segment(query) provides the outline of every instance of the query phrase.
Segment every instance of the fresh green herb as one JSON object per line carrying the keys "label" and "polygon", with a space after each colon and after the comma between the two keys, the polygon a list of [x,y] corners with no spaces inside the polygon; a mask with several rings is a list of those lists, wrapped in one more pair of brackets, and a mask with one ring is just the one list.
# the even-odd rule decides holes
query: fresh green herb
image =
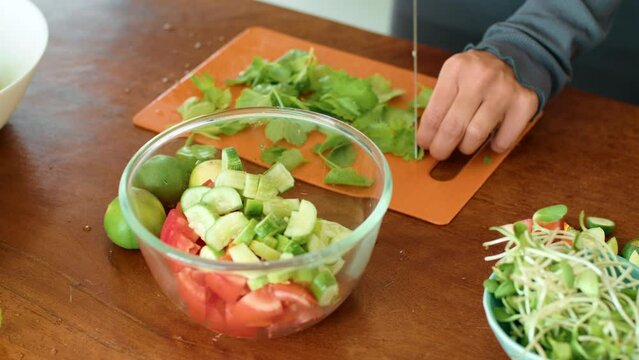
{"label": "fresh green herb", "polygon": [[[430,99],[432,95],[433,90],[434,89],[423,86],[421,86],[421,90],[418,94],[416,103],[418,108],[424,108],[427,106]],[[415,101],[411,102],[411,107],[415,106]]]}
{"label": "fresh green herb", "polygon": [[292,170],[307,161],[299,150],[295,148],[288,148],[280,146],[271,146],[264,149],[261,154],[261,160],[269,165],[278,162],[282,163],[289,171]]}
{"label": "fresh green herb", "polygon": [[[243,90],[236,102],[236,107],[261,106],[274,106],[307,109],[327,114],[349,122],[368,136],[378,145],[383,152],[390,153],[408,160],[421,159],[424,153],[420,148],[415,158],[415,119],[412,110],[413,103],[408,109],[400,109],[388,106],[387,102],[396,97],[403,94],[403,90],[393,88],[389,81],[382,76],[377,74],[365,79],[354,77],[341,70],[337,70],[325,65],[318,64],[312,50],[308,52],[296,49],[286,52],[280,59],[273,62],[257,57],[247,69],[242,72],[238,78],[227,81],[229,85],[247,84],[251,87]],[[423,87],[417,98],[417,106],[421,108],[425,107],[433,90],[429,88]],[[267,129],[267,136],[271,139],[283,139],[283,135],[273,136],[273,129]],[[306,140],[305,136],[294,143],[299,146]],[[343,149],[339,151],[351,151]]]}
{"label": "fresh green herb", "polygon": [[330,168],[339,168],[351,166],[355,161],[357,156],[357,152],[351,142],[346,136],[336,133],[328,133],[328,134],[324,142],[316,145],[312,150],[321,157],[327,164]]}
{"label": "fresh green herb", "polygon": [[367,187],[371,186],[375,181],[357,172],[355,169],[349,167],[347,168],[334,168],[329,171],[326,176],[324,180],[326,184],[335,185],[346,185],[363,187]]}
{"label": "fresh green herb", "polygon": [[487,165],[489,165],[492,163],[492,159],[491,156],[487,155],[486,154],[483,158],[483,163]]}
{"label": "fresh green herb", "polygon": [[276,143],[281,140],[284,140],[290,144],[297,146],[301,146],[306,142],[309,133],[315,129],[314,125],[303,122],[299,122],[281,119],[274,119],[269,120],[265,128],[265,132],[266,136],[271,142]]}
{"label": "fresh green herb", "polygon": [[[496,319],[507,327],[512,338],[530,351],[546,359],[639,358],[639,344],[636,339],[639,326],[639,304],[636,296],[639,285],[636,268],[627,262],[619,260],[614,251],[616,239],[612,238],[606,242],[604,231],[599,227],[581,230],[546,229],[543,223],[561,220],[568,213],[565,205],[556,205],[536,211],[531,232],[520,222],[511,230],[506,227],[495,227],[504,237],[484,243],[486,247],[504,243],[504,252],[486,257],[487,261],[498,260],[493,277],[484,284],[485,289],[497,299],[493,312]],[[569,246],[580,239],[581,246]]]}
{"label": "fresh green herb", "polygon": [[229,89],[223,89],[216,87],[214,79],[207,73],[204,73],[200,76],[195,75],[190,79],[202,93],[202,99],[195,97],[188,98],[177,110],[181,115],[184,121],[198,116],[210,114],[227,108],[231,102],[231,94]]}

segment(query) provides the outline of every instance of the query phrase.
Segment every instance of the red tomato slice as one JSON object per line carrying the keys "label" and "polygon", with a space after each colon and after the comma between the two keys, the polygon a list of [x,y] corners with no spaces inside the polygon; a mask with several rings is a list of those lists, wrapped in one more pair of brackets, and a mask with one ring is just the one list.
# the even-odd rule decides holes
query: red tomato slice
{"label": "red tomato slice", "polygon": [[209,179],[203,183],[202,186],[206,186],[212,188],[213,188],[215,183],[214,182],[212,179]]}
{"label": "red tomato slice", "polygon": [[235,321],[246,326],[253,327],[261,327],[270,325],[274,318],[282,314],[284,309],[280,300],[276,298],[268,286],[266,286],[251,292],[241,298],[233,308],[232,313]]}
{"label": "red tomato slice", "polygon": [[170,240],[174,231],[175,226],[177,221],[177,217],[180,217],[179,212],[175,209],[169,210],[169,212],[162,227],[160,237],[161,240],[166,243],[170,243],[169,239]]}
{"label": "red tomato slice", "polygon": [[255,338],[259,328],[245,325],[245,322],[237,318],[234,311],[236,305],[227,303],[225,308],[226,328],[226,332],[228,335],[247,338]]}
{"label": "red tomato slice", "polygon": [[187,312],[191,318],[197,322],[204,322],[206,318],[206,307],[209,294],[206,287],[198,283],[201,281],[199,272],[193,270],[189,268],[185,268],[176,275],[178,286],[178,292],[182,300],[187,308]]}
{"label": "red tomato slice", "polygon": [[266,285],[271,288],[273,295],[287,307],[294,309],[313,307],[317,305],[316,299],[304,288],[295,284],[285,284],[279,283],[277,284],[272,284]]}
{"label": "red tomato slice", "polygon": [[230,303],[234,303],[242,296],[248,293],[249,290],[246,284],[247,280],[245,277],[239,275],[215,273],[206,273],[206,283],[211,291],[218,295],[223,301]]}
{"label": "red tomato slice", "polygon": [[207,301],[206,312],[206,325],[211,329],[220,332],[225,332],[226,324],[226,303],[220,298],[212,294]]}

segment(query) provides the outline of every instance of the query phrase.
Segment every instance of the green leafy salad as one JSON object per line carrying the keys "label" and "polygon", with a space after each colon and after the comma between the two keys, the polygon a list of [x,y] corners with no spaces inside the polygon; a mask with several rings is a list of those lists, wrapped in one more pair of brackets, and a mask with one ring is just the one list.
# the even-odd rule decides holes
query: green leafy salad
{"label": "green leafy salad", "polygon": [[639,284],[637,267],[617,256],[618,247],[616,238],[605,239],[614,229],[614,221],[596,217],[585,218],[582,211],[580,218],[580,230],[572,228],[562,221],[568,210],[565,205],[555,205],[536,212],[531,220],[516,223],[512,226],[492,227],[504,237],[484,243],[485,247],[504,244],[504,252],[485,258],[489,261],[498,260],[492,277],[484,282],[484,287],[496,300],[496,305],[492,310],[495,317],[505,331],[528,351],[533,352],[543,358],[560,359],[639,359],[639,305],[637,295]]}
{"label": "green leafy salad", "polygon": [[[382,151],[410,160],[417,160],[423,158],[423,150],[415,151],[415,121],[413,107],[424,108],[428,102],[432,90],[423,86],[415,102],[405,109],[389,106],[389,101],[405,92],[400,89],[394,89],[389,81],[379,74],[364,78],[354,77],[343,71],[319,63],[312,50],[308,51],[292,49],[274,62],[256,56],[248,67],[237,78],[226,81],[229,86],[246,86],[235,100],[235,107],[273,106],[304,109],[327,114],[350,124],[364,133],[379,146]],[[265,135],[274,145],[263,149],[261,160],[269,164],[280,162],[290,170],[308,161],[296,147],[304,145],[311,131],[316,131],[315,127],[299,122],[273,119],[265,125]],[[370,186],[372,182],[350,166],[355,162],[357,153],[351,143],[343,135],[327,134],[324,143],[316,145],[314,151],[331,169],[325,179],[325,183],[358,186]],[[232,98],[230,90],[217,88],[214,80],[208,73],[192,76],[192,81],[202,93],[202,97],[190,97],[177,110],[185,120],[226,109],[232,104]],[[238,122],[231,124],[210,128],[198,133],[213,138],[225,135],[232,135],[246,128],[248,124]]]}

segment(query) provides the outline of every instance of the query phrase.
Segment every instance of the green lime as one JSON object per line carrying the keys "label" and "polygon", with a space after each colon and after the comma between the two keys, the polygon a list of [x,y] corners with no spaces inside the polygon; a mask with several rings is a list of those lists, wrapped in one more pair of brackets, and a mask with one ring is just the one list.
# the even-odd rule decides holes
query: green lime
{"label": "green lime", "polygon": [[148,190],[154,195],[167,207],[174,207],[179,200],[183,191],[188,187],[188,183],[190,172],[187,165],[175,157],[166,155],[155,155],[144,163],[134,177],[133,182],[134,186]]}
{"label": "green lime", "polygon": [[637,238],[626,243],[623,248],[621,254],[622,257],[629,260],[631,256],[635,251],[639,250],[639,238]]}
{"label": "green lime", "polygon": [[[132,188],[130,194],[133,208],[141,223],[151,232],[157,236],[159,235],[166,216],[164,209],[160,201],[152,194],[144,189]],[[126,220],[121,210],[119,197],[112,200],[108,206],[104,216],[104,226],[107,236],[116,244],[121,247],[128,249],[138,249],[139,245],[136,237]]]}

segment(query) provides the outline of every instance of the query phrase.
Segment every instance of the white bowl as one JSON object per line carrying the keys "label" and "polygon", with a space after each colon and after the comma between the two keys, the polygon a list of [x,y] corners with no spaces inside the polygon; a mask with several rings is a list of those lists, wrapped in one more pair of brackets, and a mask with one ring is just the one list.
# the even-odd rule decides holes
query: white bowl
{"label": "white bowl", "polygon": [[0,129],[4,126],[22,98],[32,77],[33,73],[45,50],[48,40],[48,28],[46,20],[40,10],[30,0],[0,0]]}

